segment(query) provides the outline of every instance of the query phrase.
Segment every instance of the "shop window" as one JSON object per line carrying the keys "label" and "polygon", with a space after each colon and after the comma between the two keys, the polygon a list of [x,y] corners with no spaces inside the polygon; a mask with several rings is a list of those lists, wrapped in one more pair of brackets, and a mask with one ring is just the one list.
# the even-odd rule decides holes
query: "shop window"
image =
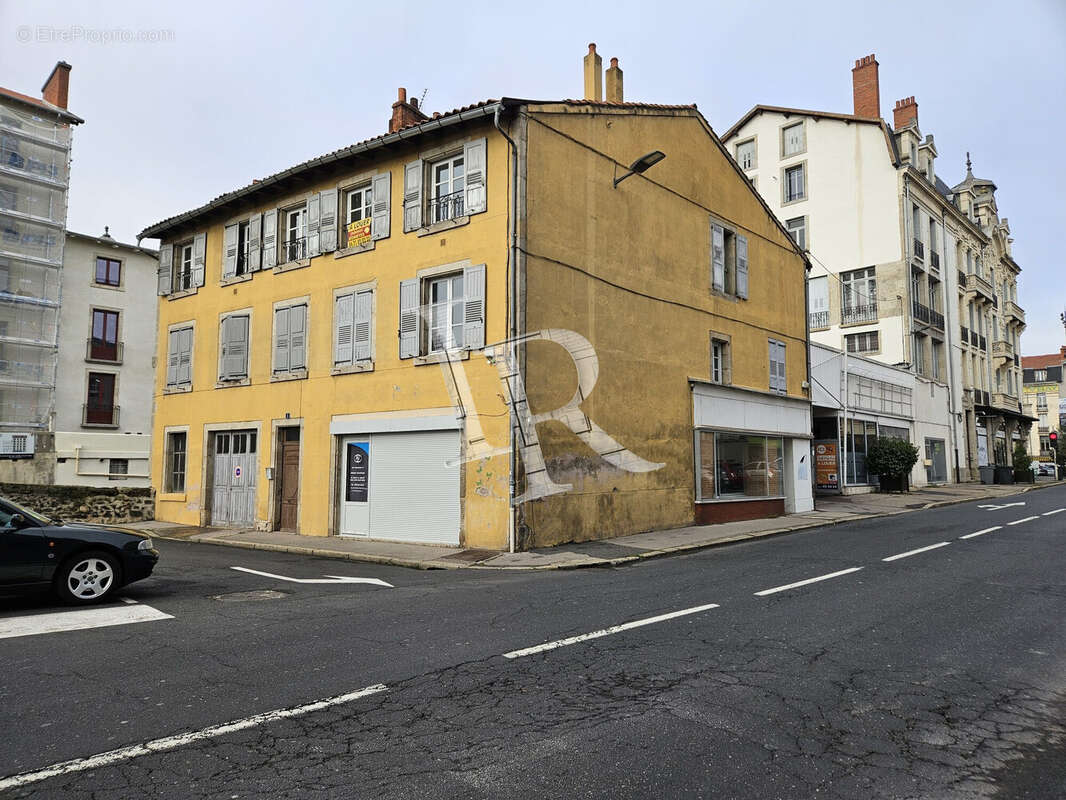
{"label": "shop window", "polygon": [[700,431],[698,440],[700,472],[699,481],[701,500],[767,498],[782,496],[783,442],[782,438],[726,432]]}

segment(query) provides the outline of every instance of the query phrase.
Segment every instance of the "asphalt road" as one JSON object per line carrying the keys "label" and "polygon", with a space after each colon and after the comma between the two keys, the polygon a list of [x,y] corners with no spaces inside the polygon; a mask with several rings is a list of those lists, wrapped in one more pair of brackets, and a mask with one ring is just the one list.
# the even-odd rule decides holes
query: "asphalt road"
{"label": "asphalt road", "polygon": [[[618,568],[547,572],[454,571],[428,572],[166,541],[155,577],[130,587],[113,609],[149,607],[172,619],[0,639],[0,782],[0,797],[187,798],[485,797],[928,798],[1066,798],[1066,488],[1056,487],[995,501],[1005,509],[968,504],[802,532]],[[394,586],[294,583],[233,570],[234,566],[303,579],[343,576],[378,578]],[[39,601],[0,600],[0,621],[64,611]],[[526,655],[521,652],[547,643],[560,645]],[[839,573],[795,588],[780,587]]]}

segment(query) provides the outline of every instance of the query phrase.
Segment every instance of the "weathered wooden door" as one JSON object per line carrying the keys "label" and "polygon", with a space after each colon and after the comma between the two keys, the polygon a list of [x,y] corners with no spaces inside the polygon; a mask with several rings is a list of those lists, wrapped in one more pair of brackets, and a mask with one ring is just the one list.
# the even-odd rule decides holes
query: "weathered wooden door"
{"label": "weathered wooden door", "polygon": [[255,431],[216,432],[213,459],[212,525],[233,525],[249,527],[255,523],[255,513],[257,435]]}
{"label": "weathered wooden door", "polygon": [[296,427],[279,428],[278,472],[281,480],[278,487],[279,505],[279,529],[285,531],[296,531],[298,527],[300,457],[300,428]]}

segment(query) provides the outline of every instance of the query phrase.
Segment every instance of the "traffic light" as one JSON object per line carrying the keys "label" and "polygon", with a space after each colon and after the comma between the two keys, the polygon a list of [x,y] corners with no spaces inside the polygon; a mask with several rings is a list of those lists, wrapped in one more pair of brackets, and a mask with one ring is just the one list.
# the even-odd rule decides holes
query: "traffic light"
{"label": "traffic light", "polygon": [[1049,434],[1049,440],[1052,450],[1055,450],[1057,447],[1059,436],[1058,431],[1051,431]]}

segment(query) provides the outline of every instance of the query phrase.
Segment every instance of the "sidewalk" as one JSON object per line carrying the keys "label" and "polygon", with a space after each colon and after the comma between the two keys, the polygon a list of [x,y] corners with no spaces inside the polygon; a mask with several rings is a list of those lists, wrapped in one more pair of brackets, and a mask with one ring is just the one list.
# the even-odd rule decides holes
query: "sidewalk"
{"label": "sidewalk", "polygon": [[233,547],[291,553],[425,569],[489,568],[494,569],[560,569],[614,565],[681,552],[696,550],[738,541],[867,518],[885,516],[988,498],[993,502],[1000,497],[1066,484],[1063,480],[1030,485],[991,485],[969,484],[935,487],[903,494],[868,494],[817,498],[815,511],[772,518],[663,530],[588,542],[574,543],[516,553],[370,540],[335,536],[313,537],[281,532],[192,527],[157,521],[125,525],[163,539],[181,540]]}

